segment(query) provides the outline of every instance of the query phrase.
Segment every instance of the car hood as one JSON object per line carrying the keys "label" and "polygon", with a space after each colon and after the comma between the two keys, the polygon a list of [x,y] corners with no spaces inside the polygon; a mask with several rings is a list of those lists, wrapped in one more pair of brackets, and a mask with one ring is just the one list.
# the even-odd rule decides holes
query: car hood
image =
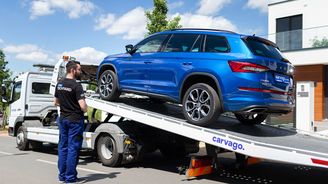
{"label": "car hood", "polygon": [[127,54],[126,53],[122,53],[120,54],[108,55],[108,56],[104,58],[106,60],[114,58],[127,57]]}

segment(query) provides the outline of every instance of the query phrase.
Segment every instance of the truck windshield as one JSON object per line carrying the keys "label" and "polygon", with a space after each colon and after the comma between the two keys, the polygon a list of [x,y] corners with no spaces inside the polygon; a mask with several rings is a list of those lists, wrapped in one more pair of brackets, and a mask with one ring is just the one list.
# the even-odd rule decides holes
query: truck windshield
{"label": "truck windshield", "polygon": [[244,40],[246,44],[252,52],[254,54],[260,56],[276,59],[280,60],[284,60],[284,58],[278,48],[270,44],[260,40],[250,37],[248,37],[245,39]]}

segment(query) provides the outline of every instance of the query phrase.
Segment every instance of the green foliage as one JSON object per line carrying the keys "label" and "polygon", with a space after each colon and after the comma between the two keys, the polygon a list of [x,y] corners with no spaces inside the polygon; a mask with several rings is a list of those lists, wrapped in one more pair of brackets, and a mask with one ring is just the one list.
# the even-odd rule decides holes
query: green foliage
{"label": "green foliage", "polygon": [[[101,121],[101,115],[102,111],[98,110],[97,110],[95,115],[95,119],[99,121]],[[88,119],[91,120],[92,119],[92,115],[93,109],[94,108],[88,107],[87,116],[88,114]]]}
{"label": "green foliage", "polygon": [[320,41],[316,36],[312,41],[312,46],[315,47],[328,47],[328,39],[325,37],[323,37]]}
{"label": "green foliage", "polygon": [[180,17],[180,16],[175,17],[171,20],[167,20],[167,17],[168,9],[166,0],[154,0],[154,9],[151,11],[146,11],[145,14],[147,18],[147,27],[148,31],[147,36],[155,33],[158,32],[166,30],[179,28],[183,27],[179,24],[181,18]]}
{"label": "green foliage", "polygon": [[[8,63],[5,59],[6,56],[5,55],[1,49],[0,50],[0,87],[1,87],[3,83],[5,85],[7,89],[7,93],[4,96],[4,97],[8,102],[8,100],[10,96],[10,80],[11,72],[6,67],[6,66]],[[3,103],[1,99],[0,101],[0,110],[5,113],[4,114],[3,119],[5,123],[8,116],[8,103]]]}

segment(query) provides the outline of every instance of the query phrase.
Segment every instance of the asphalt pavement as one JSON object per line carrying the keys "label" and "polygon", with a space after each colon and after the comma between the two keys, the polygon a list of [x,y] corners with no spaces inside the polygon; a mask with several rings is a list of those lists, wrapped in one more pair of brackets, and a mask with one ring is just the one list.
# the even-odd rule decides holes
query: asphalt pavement
{"label": "asphalt pavement", "polygon": [[[105,167],[97,160],[93,158],[91,152],[86,151],[82,151],[81,154],[78,167],[78,177],[86,180],[84,183],[97,184],[113,183],[118,184],[173,184],[177,183],[186,184],[211,184],[230,183],[234,184],[257,183],[269,184],[274,183],[295,183],[299,184],[306,183],[327,183],[328,177],[328,169],[309,167],[280,163],[266,161],[249,166],[244,170],[235,170],[233,166],[234,160],[231,154],[224,154],[221,159],[221,169],[214,174],[192,179],[188,179],[183,175],[179,175],[176,167],[189,164],[189,158],[178,160],[167,160],[158,152],[147,154],[142,162],[115,168]],[[16,148],[15,138],[8,136],[3,131],[0,135],[0,184],[54,184],[58,183],[57,176],[57,152],[55,146],[46,145],[42,151],[21,151]]]}

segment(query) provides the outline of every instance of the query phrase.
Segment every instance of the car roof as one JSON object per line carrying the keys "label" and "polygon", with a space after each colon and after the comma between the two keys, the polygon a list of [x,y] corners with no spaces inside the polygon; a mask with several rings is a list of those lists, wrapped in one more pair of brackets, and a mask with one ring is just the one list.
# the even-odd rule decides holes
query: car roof
{"label": "car roof", "polygon": [[241,36],[240,34],[227,30],[216,29],[198,28],[182,28],[178,29],[174,29],[168,30],[158,33],[159,34],[163,34],[184,33],[188,33],[205,34],[214,34],[226,36]]}

